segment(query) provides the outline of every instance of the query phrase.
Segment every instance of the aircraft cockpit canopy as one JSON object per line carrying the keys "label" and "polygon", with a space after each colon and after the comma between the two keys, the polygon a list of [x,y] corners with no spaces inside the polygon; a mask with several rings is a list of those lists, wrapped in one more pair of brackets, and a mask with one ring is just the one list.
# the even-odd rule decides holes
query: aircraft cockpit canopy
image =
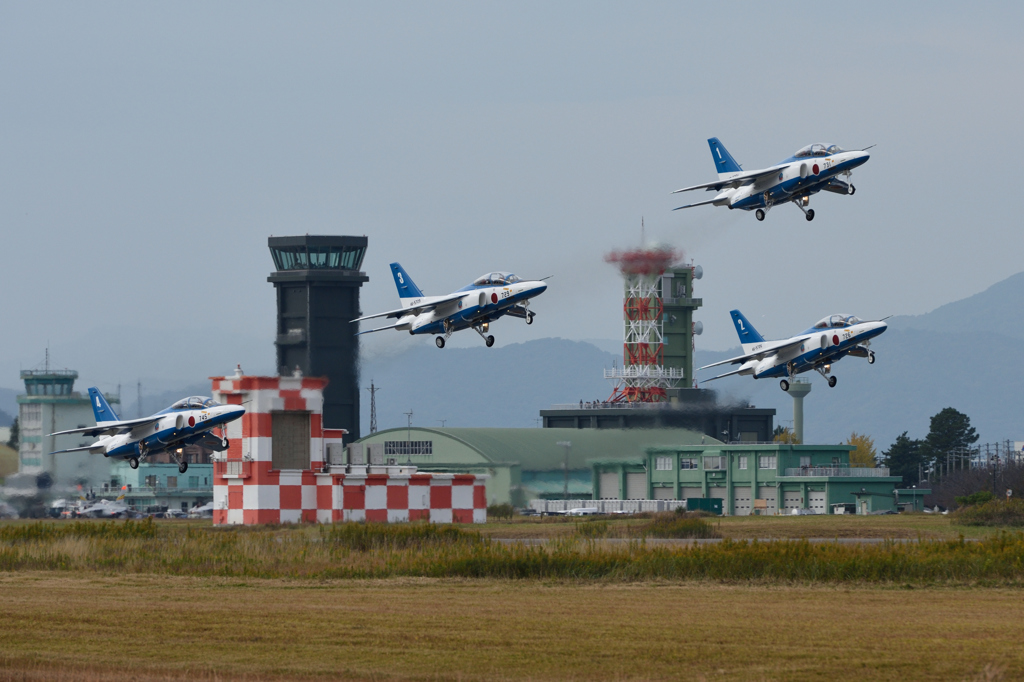
{"label": "aircraft cockpit canopy", "polygon": [[512,273],[504,272],[493,272],[483,275],[474,281],[474,286],[495,286],[510,285],[521,280],[519,277]]}
{"label": "aircraft cockpit canopy", "polygon": [[794,158],[817,157],[822,157],[840,153],[844,150],[837,145],[828,143],[824,144],[816,143],[803,147],[794,154]]}
{"label": "aircraft cockpit canopy", "polygon": [[814,325],[814,329],[843,328],[860,323],[862,321],[855,316],[849,315],[837,314],[824,318]]}
{"label": "aircraft cockpit canopy", "polygon": [[189,396],[191,397],[181,399],[173,404],[169,410],[201,409],[219,406],[218,402],[209,397],[201,396]]}

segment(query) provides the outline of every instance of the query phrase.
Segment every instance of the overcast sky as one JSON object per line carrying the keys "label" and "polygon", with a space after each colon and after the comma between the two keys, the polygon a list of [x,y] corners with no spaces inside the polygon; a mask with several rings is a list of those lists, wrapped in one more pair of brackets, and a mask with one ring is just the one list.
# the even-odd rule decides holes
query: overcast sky
{"label": "overcast sky", "polygon": [[[1019,3],[753,3],[749,6],[670,3],[174,3],[0,3],[0,284],[3,327],[0,386],[17,387],[17,370],[38,365],[48,343],[57,364],[80,369],[84,383],[105,386],[136,381],[196,383],[241,363],[247,372],[273,371],[274,298],[266,239],[271,234],[367,234],[363,302],[365,313],[394,308],[397,296],[386,264],[399,260],[426,293],[448,293],[488,270],[511,270],[524,277],[555,276],[535,305],[537,324],[506,320],[493,327],[500,345],[549,335],[573,339],[621,338],[621,285],[603,253],[639,242],[642,216],[650,238],[674,245],[704,267],[701,347],[720,350],[737,344],[727,311],[738,306],[769,337],[789,336],[832,311],[869,317],[923,313],[1024,270],[1019,196],[1024,11]],[[716,135],[747,170],[772,165],[807,143],[825,140],[852,149],[876,143],[871,160],[855,172],[856,196],[815,195],[811,224],[793,205],[775,207],[762,224],[750,213],[708,207],[672,212],[683,200],[671,190],[715,179],[706,139]],[[386,332],[364,338],[367,353],[396,352],[429,339]],[[458,343],[479,344],[476,334],[464,333]]]}

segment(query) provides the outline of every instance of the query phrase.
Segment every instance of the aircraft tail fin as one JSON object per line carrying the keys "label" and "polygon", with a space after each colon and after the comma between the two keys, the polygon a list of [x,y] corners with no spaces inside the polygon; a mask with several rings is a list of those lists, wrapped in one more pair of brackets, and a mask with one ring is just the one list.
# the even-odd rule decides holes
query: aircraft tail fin
{"label": "aircraft tail fin", "polygon": [[97,425],[104,422],[114,422],[119,421],[119,418],[103,396],[101,392],[94,386],[88,389]]}
{"label": "aircraft tail fin", "polygon": [[405,299],[423,297],[424,295],[401,265],[396,262],[390,264],[400,299]]}
{"label": "aircraft tail fin", "polygon": [[714,162],[719,175],[735,173],[743,171],[741,167],[723,145],[718,138],[714,137],[708,140]]}
{"label": "aircraft tail fin", "polygon": [[762,336],[739,310],[733,310],[729,312],[734,322],[741,344],[745,349],[748,344],[760,343],[765,340]]}

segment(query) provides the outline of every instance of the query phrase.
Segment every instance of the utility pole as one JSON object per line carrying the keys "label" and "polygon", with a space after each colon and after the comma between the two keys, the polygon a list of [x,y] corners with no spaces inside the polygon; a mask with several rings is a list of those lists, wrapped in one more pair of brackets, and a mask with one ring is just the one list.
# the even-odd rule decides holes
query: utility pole
{"label": "utility pole", "polygon": [[371,393],[370,414],[370,433],[372,434],[377,431],[377,421],[376,412],[375,395],[381,388],[375,386],[372,380],[371,382],[371,386],[366,389]]}
{"label": "utility pole", "polygon": [[559,441],[555,444],[564,448],[565,452],[564,466],[564,477],[563,500],[569,500],[569,457],[572,444],[571,441]]}
{"label": "utility pole", "polygon": [[443,429],[445,427],[446,419],[441,419],[436,421],[439,421]]}

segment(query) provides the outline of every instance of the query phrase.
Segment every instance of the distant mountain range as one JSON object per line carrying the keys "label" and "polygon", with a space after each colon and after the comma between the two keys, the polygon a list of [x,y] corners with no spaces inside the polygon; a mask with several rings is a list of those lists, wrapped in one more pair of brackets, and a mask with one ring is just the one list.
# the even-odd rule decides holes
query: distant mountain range
{"label": "distant mountain range", "polygon": [[[913,437],[923,437],[929,429],[929,417],[948,406],[969,414],[983,441],[1024,440],[1024,363],[1017,362],[1017,352],[1024,344],[1024,273],[1019,273],[976,295],[943,306],[925,315],[893,317],[888,331],[872,343],[878,360],[873,366],[858,358],[846,358],[833,368],[839,384],[831,390],[815,373],[810,376],[814,389],[805,402],[806,440],[827,443],[843,442],[854,430],[874,437],[880,452],[905,430]],[[378,385],[377,416],[379,429],[407,425],[407,412],[412,411],[413,426],[537,427],[540,410],[552,405],[607,398],[613,388],[603,377],[603,369],[622,362],[617,341],[596,339],[585,342],[548,338],[504,346],[492,347],[436,349],[428,340],[402,354],[363,361],[361,385]],[[779,389],[777,381],[755,381],[745,377],[731,377],[708,385],[727,398],[777,409],[776,424],[789,425],[792,418],[792,399]],[[143,413],[149,414],[188,394],[210,394],[209,382],[204,381],[143,395]],[[739,347],[721,352],[697,350],[697,366],[739,354]],[[0,413],[17,414],[16,389],[0,389]],[[368,433],[370,409],[369,391],[362,392],[362,431]],[[139,413],[134,397],[126,396],[121,416],[132,417]]]}

